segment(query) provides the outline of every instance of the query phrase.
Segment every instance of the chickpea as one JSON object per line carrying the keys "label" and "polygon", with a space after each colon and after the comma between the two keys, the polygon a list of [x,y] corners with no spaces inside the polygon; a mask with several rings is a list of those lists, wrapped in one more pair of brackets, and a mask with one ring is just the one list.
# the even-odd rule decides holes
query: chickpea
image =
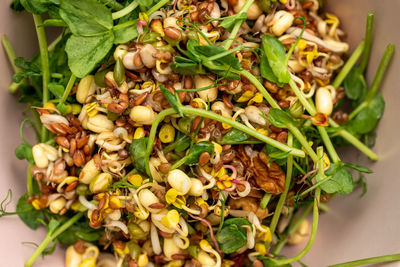
{"label": "chickpea", "polygon": [[156,116],[156,114],[152,109],[150,106],[135,106],[135,107],[131,109],[130,115],[129,115],[132,120],[140,124],[146,125],[150,125],[153,123]]}
{"label": "chickpea", "polygon": [[[207,102],[208,101],[213,101],[217,98],[218,92],[217,86],[209,89],[197,92],[197,93],[201,99]],[[213,80],[206,76],[203,76],[197,75],[194,78],[195,89],[211,86],[214,82]]]}

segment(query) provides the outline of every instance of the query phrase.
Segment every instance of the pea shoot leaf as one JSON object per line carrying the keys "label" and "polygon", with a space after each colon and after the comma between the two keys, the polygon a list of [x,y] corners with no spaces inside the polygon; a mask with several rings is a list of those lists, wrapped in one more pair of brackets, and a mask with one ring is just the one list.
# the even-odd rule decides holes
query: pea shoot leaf
{"label": "pea shoot leaf", "polygon": [[229,32],[231,32],[235,24],[239,22],[240,21],[245,21],[247,18],[247,14],[248,13],[240,12],[234,15],[223,18],[222,22],[221,22],[220,26],[224,28]]}
{"label": "pea shoot leaf", "polygon": [[225,220],[221,231],[217,234],[216,238],[219,244],[222,251],[227,254],[232,253],[243,247],[243,246],[247,244],[247,230],[241,226],[246,225],[251,226],[250,222],[244,218],[234,218],[232,219]]}
{"label": "pea shoot leaf", "polygon": [[[20,4],[28,11],[35,14],[42,14],[47,12],[50,6],[55,4],[59,4],[59,1],[55,0],[20,0]],[[14,7],[20,9],[20,7],[17,2]]]}
{"label": "pea shoot leaf", "polygon": [[385,106],[385,102],[381,94],[377,93],[373,98],[367,105],[367,106],[358,113],[356,117],[347,123],[346,127],[351,131],[360,134],[364,134],[368,133],[373,130],[376,126],[379,120],[382,116],[384,111]]}
{"label": "pea shoot leaf", "polygon": [[344,81],[344,87],[346,94],[347,97],[353,100],[357,100],[362,98],[365,96],[367,89],[367,85],[364,78],[363,74],[359,68],[355,67],[349,73]]}
{"label": "pea shoot leaf", "polygon": [[180,109],[180,108],[182,105],[180,102],[178,97],[162,85],[160,85],[160,88],[163,94],[168,101],[169,103],[180,116],[183,117],[184,115]]}
{"label": "pea shoot leaf", "polygon": [[[332,164],[328,170],[325,173],[325,175],[331,178],[329,180],[320,185],[321,189],[326,192],[331,194],[336,193],[343,194],[347,194],[351,193],[354,189],[354,182],[351,174],[346,168],[343,164]],[[323,180],[328,178],[319,176],[321,175],[316,175],[317,182],[321,182]]]}
{"label": "pea shoot leaf", "polygon": [[210,154],[210,155],[213,153],[214,149],[214,144],[210,143],[212,142],[207,142],[203,141],[196,144],[190,149],[189,153],[185,156],[186,160],[185,159],[185,164],[190,165],[198,164],[200,155],[204,152],[206,152]]}
{"label": "pea shoot leaf", "polygon": [[60,15],[63,20],[67,23],[72,33],[77,35],[84,36],[89,36],[102,35],[110,31],[113,26],[113,22],[110,10],[99,2],[95,0],[87,0],[83,1],[79,0],[61,0],[60,11]]}
{"label": "pea shoot leaf", "polygon": [[22,143],[24,144],[20,144],[15,150],[15,154],[17,158],[21,160],[25,159],[29,161],[30,163],[34,164],[34,161],[32,151],[32,146],[26,143]]}
{"label": "pea shoot leaf", "polygon": [[89,222],[87,220],[85,221],[80,221],[74,224],[56,238],[62,244],[67,245],[71,245],[75,243],[78,239],[84,240],[88,242],[93,242],[97,241],[100,237],[101,233],[105,229],[94,229],[89,226]]}
{"label": "pea shoot leaf", "polygon": [[36,210],[32,205],[27,203],[28,196],[27,192],[26,194],[22,195],[18,201],[16,208],[16,212],[17,212],[20,219],[29,227],[34,230],[38,228],[41,224],[40,220],[44,221],[45,217],[45,212],[42,210]]}
{"label": "pea shoot leaf", "polygon": [[[126,43],[138,37],[138,31],[136,25],[138,20],[137,19],[133,21],[133,25],[126,27],[122,27],[122,28],[117,25],[113,30],[115,36],[114,41],[115,44],[119,44]],[[118,25],[122,25],[121,21]]]}
{"label": "pea shoot leaf", "polygon": [[222,141],[222,142],[227,144],[232,143],[236,143],[246,141],[249,137],[249,135],[235,128],[232,128],[228,133],[223,136]]}
{"label": "pea shoot leaf", "polygon": [[262,40],[262,49],[265,55],[268,60],[269,65],[273,73],[277,79],[281,83],[288,83],[291,78],[288,69],[286,59],[286,54],[284,45],[276,38],[272,36],[268,35],[263,35]]}
{"label": "pea shoot leaf", "polygon": [[265,117],[269,120],[271,124],[272,124],[276,127],[281,128],[288,128],[286,127],[290,124],[296,125],[296,121],[286,112],[282,110],[275,108],[271,108],[273,109],[270,109],[268,114],[267,116],[263,115]]}
{"label": "pea shoot leaf", "polygon": [[129,152],[132,163],[135,168],[141,173],[146,173],[145,162],[145,157],[147,146],[148,138],[140,138],[138,139],[133,139],[133,140],[129,147]]}
{"label": "pea shoot leaf", "polygon": [[19,72],[13,75],[13,81],[18,83],[19,82],[23,79],[27,77],[37,76],[37,77],[41,76],[41,71],[40,66],[37,65],[34,59],[29,61],[28,61],[21,57],[19,57],[14,60],[15,65],[22,70]]}
{"label": "pea shoot leaf", "polygon": [[114,36],[111,31],[105,33],[102,35],[89,37],[73,35],[68,39],[66,46],[66,52],[68,56],[68,64],[70,68],[74,75],[80,78],[84,77],[91,72],[108,53],[113,45]]}
{"label": "pea shoot leaf", "polygon": [[345,167],[353,169],[362,173],[367,173],[369,174],[374,172],[370,169],[366,167],[362,166],[349,163],[344,163],[344,165]]}

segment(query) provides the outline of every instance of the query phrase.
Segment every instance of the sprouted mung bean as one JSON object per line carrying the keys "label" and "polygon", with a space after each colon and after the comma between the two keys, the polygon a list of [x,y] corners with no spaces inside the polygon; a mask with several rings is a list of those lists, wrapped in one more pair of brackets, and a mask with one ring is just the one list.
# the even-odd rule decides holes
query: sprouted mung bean
{"label": "sprouted mung bean", "polygon": [[[373,14],[368,15],[366,37],[347,61],[348,45],[338,17],[321,10],[320,1],[225,0],[127,1],[63,0],[59,1],[30,1],[12,2],[12,8],[32,12],[37,29],[40,52],[30,60],[17,58],[6,36],[1,40],[15,70],[10,92],[20,91],[20,101],[27,104],[31,113],[21,127],[22,144],[16,150],[17,158],[28,160],[28,192],[19,199],[16,213],[7,213],[2,203],[1,216],[16,214],[31,228],[37,229],[39,220],[47,225],[48,235],[24,266],[31,266],[53,240],[67,245],[65,266],[69,267],[94,266],[279,266],[300,260],[312,246],[316,233],[320,208],[335,195],[352,193],[355,182],[348,168],[369,174],[369,169],[341,161],[334,147],[350,143],[374,161],[379,158],[363,140],[371,140],[372,132],[384,111],[384,100],[377,90],[394,51],[394,45],[388,46],[374,81],[369,90],[364,79],[364,71],[369,57],[372,39]],[[287,244],[298,244],[307,236],[309,227],[311,231],[307,245],[299,255],[291,258],[281,257],[280,250]],[[45,26],[62,26],[63,34],[48,46],[44,30]],[[32,146],[23,137],[22,128],[27,121],[37,133],[37,144]],[[400,255],[390,255],[372,259],[360,260],[359,264],[400,259]],[[312,211],[312,226],[304,219]],[[354,110],[347,109],[346,102],[352,102]],[[51,17],[43,21],[42,15],[47,13]]]}

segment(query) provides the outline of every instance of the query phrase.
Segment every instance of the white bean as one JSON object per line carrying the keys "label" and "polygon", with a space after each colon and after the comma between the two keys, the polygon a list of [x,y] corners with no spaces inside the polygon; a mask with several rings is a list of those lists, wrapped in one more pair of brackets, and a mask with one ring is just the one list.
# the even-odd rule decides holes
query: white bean
{"label": "white bean", "polygon": [[197,196],[197,197],[202,195],[204,191],[203,185],[199,179],[195,178],[190,178],[191,184],[190,190],[189,190],[188,194],[191,196]]}
{"label": "white bean", "polygon": [[[217,98],[218,92],[218,91],[217,87],[212,87],[212,88],[197,92],[197,93],[201,99],[207,102],[208,101],[213,101]],[[203,76],[197,75],[194,78],[195,89],[211,86],[214,82],[213,80],[206,76]]]}
{"label": "white bean", "polygon": [[316,93],[316,107],[318,112],[321,113],[322,113],[328,116],[332,113],[333,107],[333,102],[331,94],[329,90],[323,87],[322,87],[318,89]]}
{"label": "white bean", "polygon": [[87,127],[90,130],[94,132],[99,133],[107,131],[113,131],[114,129],[114,123],[110,120],[107,117],[107,116],[101,114],[97,114],[97,115],[88,118]]}
{"label": "white bean", "polygon": [[140,203],[148,210],[151,212],[155,212],[156,213],[160,211],[160,209],[155,209],[148,207],[151,205],[156,203],[160,203],[159,199],[155,196],[153,192],[152,192],[148,189],[144,189],[140,191],[138,195]]}
{"label": "white bean", "polygon": [[40,168],[47,168],[49,161],[43,149],[39,144],[33,146],[32,151],[33,156],[36,166]]}
{"label": "white bean", "polygon": [[82,104],[85,103],[86,100],[88,96],[94,93],[96,89],[96,85],[94,81],[94,76],[92,75],[88,75],[81,79],[81,80],[79,83],[76,94],[76,98],[78,102]]}
{"label": "white bean", "polygon": [[276,13],[274,18],[272,27],[271,28],[272,33],[276,36],[280,36],[281,35],[289,28],[290,28],[293,23],[294,17],[292,14],[286,11],[281,10]]}
{"label": "white bean", "polygon": [[251,122],[256,123],[262,126],[266,126],[267,124],[267,120],[261,116],[261,110],[255,106],[252,106],[252,105],[245,108],[245,113],[248,118]]}
{"label": "white bean", "polygon": [[130,114],[130,118],[134,121],[140,124],[146,125],[150,125],[153,123],[156,116],[156,114],[152,109],[150,106],[136,106],[132,108]]}
{"label": "white bean", "polygon": [[175,189],[180,193],[183,195],[189,192],[189,191],[191,187],[191,181],[189,177],[182,171],[178,169],[176,169],[169,172],[167,178],[168,183]]}

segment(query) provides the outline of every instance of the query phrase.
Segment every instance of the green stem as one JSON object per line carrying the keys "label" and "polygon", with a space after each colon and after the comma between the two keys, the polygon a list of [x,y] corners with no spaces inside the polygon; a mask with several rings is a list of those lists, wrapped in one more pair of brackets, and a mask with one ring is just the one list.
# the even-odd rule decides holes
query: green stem
{"label": "green stem", "polygon": [[296,199],[298,199],[312,191],[321,185],[328,181],[332,178],[332,176],[328,176],[330,177],[327,177],[319,182],[318,182],[304,191],[300,194],[295,196],[292,196],[292,197],[288,199],[288,201]]}
{"label": "green stem", "polygon": [[387,69],[393,56],[395,50],[395,46],[393,44],[389,44],[386,48],[386,49],[382,58],[379,66],[374,79],[368,92],[364,101],[369,102],[371,101],[377,92],[380,86]]}
{"label": "green stem", "polygon": [[61,34],[52,42],[48,45],[48,50],[49,52],[53,52],[58,43],[62,40],[63,36],[63,33]]}
{"label": "green stem", "polygon": [[368,12],[367,19],[366,27],[365,42],[365,48],[362,57],[359,67],[359,68],[362,74],[365,70],[368,64],[369,59],[372,45],[372,35],[374,19],[374,15],[372,12]]}
{"label": "green stem", "polygon": [[318,204],[319,204],[321,190],[318,187],[315,192],[314,202],[313,207],[313,219],[312,228],[309,240],[306,245],[304,249],[296,256],[292,258],[287,259],[279,260],[276,261],[277,265],[283,265],[298,261],[302,258],[308,253],[312,246],[315,240],[317,230],[318,226],[319,216]]}
{"label": "green stem", "polygon": [[76,76],[73,74],[71,74],[70,78],[67,85],[65,89],[62,97],[60,101],[60,103],[64,103],[68,97],[70,93],[71,89],[72,89],[76,79]]}
{"label": "green stem", "polygon": [[[310,115],[314,116],[317,112],[316,108],[306,99],[304,95],[300,90],[295,82],[291,79],[289,83],[290,86],[295,94],[298,98],[301,103],[305,108]],[[317,127],[326,148],[333,162],[338,162],[341,160],[340,159],[327,133],[325,128],[319,126]]]}
{"label": "green stem", "polygon": [[[258,90],[263,96],[271,106],[271,107],[280,109],[279,105],[278,105],[274,99],[268,92],[257,78],[252,74],[248,71],[243,69],[244,70],[238,71],[236,71],[237,74],[241,75],[248,79]],[[233,71],[235,72],[234,70],[231,71]]]}
{"label": "green stem", "polygon": [[279,254],[281,250],[285,245],[287,241],[287,237],[290,235],[294,234],[297,230],[301,223],[308,215],[312,209],[313,206],[311,202],[310,204],[309,204],[305,207],[303,211],[299,217],[294,219],[288,228],[288,230],[285,236],[278,242],[274,248],[273,253],[274,254]]}
{"label": "green stem", "polygon": [[124,6],[116,1],[114,0],[101,0],[102,3],[110,7],[115,10],[120,10],[124,8]]}
{"label": "green stem", "polygon": [[[14,73],[17,73],[21,71],[20,68],[15,65],[16,54],[14,49],[11,44],[7,36],[8,35],[3,35],[2,39],[1,41],[4,49],[8,57],[10,63],[14,71]],[[14,82],[12,82],[8,89],[10,93],[15,93],[23,82],[26,80],[24,79],[18,83]]]}
{"label": "green stem", "polygon": [[262,144],[263,142],[256,140],[247,140],[239,142],[231,141],[224,141],[226,142],[222,141],[218,143],[220,144],[223,145],[232,145],[249,144]]}
{"label": "green stem", "polygon": [[[346,130],[344,129],[340,129],[342,130],[339,130],[338,134],[347,141],[358,149],[372,160],[377,161],[379,158],[380,157],[376,154],[368,147],[353,135]],[[330,120],[329,122],[332,127],[339,127],[339,126],[336,122],[331,119]]]}
{"label": "green stem", "polygon": [[350,121],[355,118],[358,114],[360,112],[366,107],[368,106],[368,103],[364,101],[359,105],[349,114],[348,119]]}
{"label": "green stem", "polygon": [[357,260],[344,263],[336,264],[328,266],[330,267],[350,267],[363,266],[371,264],[387,262],[396,261],[400,261],[400,254],[393,254],[389,255],[381,256]]}
{"label": "green stem", "polygon": [[31,173],[31,169],[33,166],[33,164],[29,164],[27,168],[27,191],[29,196],[32,196],[33,194],[33,179]]}
{"label": "green stem", "polygon": [[[229,50],[229,49],[234,41],[240,29],[243,22],[244,21],[240,20],[236,22],[224,46],[224,49]],[[235,14],[238,16],[242,13],[246,13],[247,15],[247,12],[251,5],[253,4],[254,0],[247,0],[245,4],[243,6],[239,13]]]}
{"label": "green stem", "polygon": [[51,242],[58,236],[70,227],[76,222],[83,216],[83,213],[78,213],[75,215],[58,228],[52,233],[47,233],[46,237],[45,238],[25,264],[25,267],[30,267],[42,253]]}
{"label": "green stem", "polygon": [[157,11],[162,7],[170,1],[168,0],[161,0],[147,11],[146,14],[149,16],[155,12],[156,11]]}
{"label": "green stem", "polygon": [[187,158],[186,156],[180,159],[171,166],[170,170],[174,170],[174,169],[178,168],[186,162]]}
{"label": "green stem", "polygon": [[15,65],[16,54],[15,51],[10,42],[7,35],[3,35],[1,41],[4,49],[8,57],[10,63],[15,73],[17,73],[21,71],[20,68]]}
{"label": "green stem", "polygon": [[285,152],[289,152],[291,155],[299,157],[304,157],[305,153],[301,150],[289,147],[281,143],[254,130],[247,127],[240,123],[212,112],[200,109],[197,109],[190,107],[185,106],[180,108],[182,112],[188,114],[195,115],[207,118],[214,120],[230,125],[230,126],[248,134],[268,144],[273,146],[278,149]]}
{"label": "green stem", "polygon": [[[207,118],[221,122],[248,134],[282,151],[287,152],[294,156],[300,157],[304,157],[305,153],[301,150],[294,148],[289,147],[280,142],[279,142],[256,131],[247,127],[240,123],[217,114],[212,112],[200,109],[197,109],[190,107],[183,106],[179,109],[185,114],[189,114]],[[153,146],[154,141],[159,123],[166,117],[178,113],[172,108],[164,110],[158,114],[151,128],[149,135],[149,139],[145,156],[146,166],[146,171],[148,175],[151,176],[150,170],[149,165],[149,159]],[[150,180],[153,179],[150,176]]]}
{"label": "green stem", "polygon": [[291,124],[287,125],[287,126],[291,133],[293,134],[303,147],[306,152],[310,157],[313,161],[313,162],[317,162],[318,160],[317,154],[315,152],[310,145],[307,140],[303,135],[298,128]]}
{"label": "green stem", "polygon": [[242,47],[244,46],[238,46],[234,48],[226,51],[210,57],[205,60],[204,62],[216,60],[231,54],[244,48]]}
{"label": "green stem", "polygon": [[272,194],[270,193],[265,193],[263,197],[260,202],[260,207],[261,209],[265,209],[267,206],[272,196]]}
{"label": "green stem", "polygon": [[355,65],[362,54],[364,50],[365,45],[365,41],[362,41],[354,51],[353,53],[336,77],[332,85],[334,88],[338,88],[341,85],[348,74]]}
{"label": "green stem", "polygon": [[331,158],[333,162],[333,163],[337,163],[341,161],[333,145],[329,136],[324,127],[318,126],[317,128],[319,132],[326,149]]}
{"label": "green stem", "polygon": [[[48,85],[50,81],[50,74],[49,63],[48,50],[46,36],[44,27],[38,27],[43,23],[41,15],[33,14],[33,17],[36,29],[38,39],[40,54],[41,65],[42,71],[42,80],[43,86],[42,91],[43,89],[42,99],[43,105],[47,103],[49,98],[48,91]],[[43,142],[47,141],[48,132],[46,128],[42,125],[41,140]]]}
{"label": "green stem", "polygon": [[[287,194],[288,193],[292,177],[293,169],[293,165],[294,159],[293,161],[293,156],[289,155],[287,159],[287,168],[285,184],[284,190],[280,196],[278,203],[276,208],[270,225],[270,229],[271,235],[273,235],[275,231],[277,225],[282,211],[283,206],[286,200]],[[293,138],[292,134],[288,134],[288,146],[292,146],[293,144]]]}
{"label": "green stem", "polygon": [[136,8],[139,6],[138,2],[134,0],[129,5],[122,9],[116,12],[112,13],[112,19],[115,20],[125,16],[126,15],[130,13]]}

